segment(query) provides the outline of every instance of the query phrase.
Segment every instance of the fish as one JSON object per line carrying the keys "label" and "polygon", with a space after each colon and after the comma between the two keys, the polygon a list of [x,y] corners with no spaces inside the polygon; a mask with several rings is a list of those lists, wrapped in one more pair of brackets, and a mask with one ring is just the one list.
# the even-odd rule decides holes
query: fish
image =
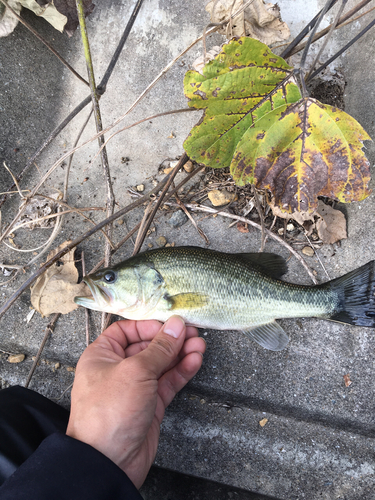
{"label": "fish", "polygon": [[116,314],[128,319],[139,320],[153,319],[164,322],[173,315],[180,315],[188,325],[217,330],[235,330],[243,332],[247,337],[269,350],[278,351],[284,349],[289,341],[288,336],[276,320],[285,318],[314,317],[359,326],[375,328],[375,261],[371,261],[359,268],[339,278],[314,286],[293,284],[280,280],[287,270],[286,262],[281,256],[271,253],[243,253],[231,254],[198,247],[187,246],[155,249],[141,253],[111,267],[100,270],[83,278],[90,290],[92,297],[75,297],[75,303],[90,309]]}

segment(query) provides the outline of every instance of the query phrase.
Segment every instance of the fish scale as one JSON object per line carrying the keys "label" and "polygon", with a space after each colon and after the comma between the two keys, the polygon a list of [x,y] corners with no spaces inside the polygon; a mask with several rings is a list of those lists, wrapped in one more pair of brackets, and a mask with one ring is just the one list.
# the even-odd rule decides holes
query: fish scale
{"label": "fish scale", "polygon": [[355,325],[375,327],[375,303],[374,260],[342,277],[317,286],[306,286],[287,283],[278,279],[286,270],[286,263],[280,256],[265,253],[253,254],[229,254],[196,247],[170,247],[150,251],[137,255],[110,268],[106,268],[84,278],[92,293],[92,297],[76,297],[75,302],[91,309],[114,313],[129,319],[154,319],[165,321],[173,315],[180,315],[186,323],[200,327],[221,330],[240,330],[264,347],[273,350],[281,350],[288,342],[288,337],[275,320],[283,318],[304,317],[317,317]]}

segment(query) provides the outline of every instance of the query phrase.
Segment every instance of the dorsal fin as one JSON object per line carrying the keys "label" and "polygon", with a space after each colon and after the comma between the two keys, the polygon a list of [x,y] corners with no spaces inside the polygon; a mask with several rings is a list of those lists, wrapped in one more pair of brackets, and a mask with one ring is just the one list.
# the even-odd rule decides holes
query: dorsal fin
{"label": "dorsal fin", "polygon": [[261,271],[270,277],[277,279],[284,275],[287,271],[287,264],[284,258],[277,254],[260,252],[262,253],[246,253],[236,254],[246,260],[250,261],[252,264],[259,267]]}

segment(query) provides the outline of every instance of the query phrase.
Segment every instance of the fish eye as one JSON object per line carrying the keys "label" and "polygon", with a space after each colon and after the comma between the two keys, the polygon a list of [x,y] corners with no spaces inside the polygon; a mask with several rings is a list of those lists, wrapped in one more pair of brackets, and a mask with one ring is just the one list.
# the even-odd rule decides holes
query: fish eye
{"label": "fish eye", "polygon": [[115,282],[116,278],[116,275],[114,271],[107,271],[104,275],[104,279],[107,283],[111,283]]}

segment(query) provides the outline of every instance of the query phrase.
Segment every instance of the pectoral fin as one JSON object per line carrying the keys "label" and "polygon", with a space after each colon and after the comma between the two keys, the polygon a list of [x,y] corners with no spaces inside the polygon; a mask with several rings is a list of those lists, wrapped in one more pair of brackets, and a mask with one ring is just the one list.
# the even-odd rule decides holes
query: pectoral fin
{"label": "pectoral fin", "polygon": [[181,310],[179,309],[185,310],[196,309],[200,308],[204,306],[208,303],[208,297],[205,295],[197,293],[183,293],[168,297],[170,305],[170,310]]}
{"label": "pectoral fin", "polygon": [[275,351],[279,351],[285,348],[289,341],[288,336],[279,324],[275,322],[271,322],[248,330],[242,330],[245,335],[259,344],[263,347],[267,349]]}

